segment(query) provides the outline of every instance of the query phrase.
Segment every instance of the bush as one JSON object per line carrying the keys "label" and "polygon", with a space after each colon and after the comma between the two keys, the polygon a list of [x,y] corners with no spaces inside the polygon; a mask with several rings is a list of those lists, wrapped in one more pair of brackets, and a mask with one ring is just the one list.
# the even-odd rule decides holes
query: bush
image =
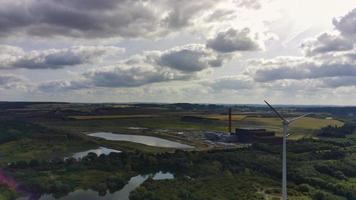
{"label": "bush", "polygon": [[301,184],[298,186],[298,190],[304,193],[308,193],[313,189],[307,184]]}
{"label": "bush", "polygon": [[112,176],[114,175],[110,176],[109,176],[106,181],[107,186],[110,192],[111,193],[116,191],[122,188],[126,183],[125,179],[121,178],[123,177],[117,176]]}

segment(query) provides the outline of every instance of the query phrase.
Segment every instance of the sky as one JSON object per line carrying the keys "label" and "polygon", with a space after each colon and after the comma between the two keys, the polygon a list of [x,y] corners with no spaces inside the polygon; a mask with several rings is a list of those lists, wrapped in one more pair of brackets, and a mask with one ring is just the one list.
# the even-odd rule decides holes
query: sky
{"label": "sky", "polygon": [[199,103],[262,104],[265,98],[276,104],[340,105],[356,105],[356,0],[350,0],[190,0],[0,0],[0,101],[54,101],[77,102],[142,102],[175,103],[180,102]]}

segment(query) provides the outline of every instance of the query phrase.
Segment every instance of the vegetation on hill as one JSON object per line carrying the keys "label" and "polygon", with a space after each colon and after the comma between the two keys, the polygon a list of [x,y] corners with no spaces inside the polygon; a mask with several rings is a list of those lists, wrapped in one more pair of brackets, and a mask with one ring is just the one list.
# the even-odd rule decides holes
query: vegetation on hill
{"label": "vegetation on hill", "polygon": [[[16,190],[0,180],[0,199],[13,199],[20,195],[29,194],[36,198],[43,194],[51,194],[55,197],[62,197],[72,191],[83,189],[92,189],[102,195],[120,190],[132,177],[141,174],[150,174],[160,171],[173,173],[175,178],[170,180],[157,180],[149,179],[129,195],[131,200],[207,200],[252,199],[277,199],[280,195],[281,169],[281,145],[255,144],[247,148],[239,149],[199,149],[195,151],[176,151],[145,146],[135,143],[99,140],[88,137],[82,132],[101,131],[150,135],[175,140],[201,143],[201,135],[206,130],[223,131],[227,129],[226,117],[221,114],[226,112],[226,106],[216,105],[170,104],[159,105],[155,104],[118,105],[104,104],[80,104],[42,103],[11,104],[9,109],[4,102],[0,111],[0,165],[6,176],[16,180],[17,184]],[[316,114],[290,127],[302,136],[297,140],[288,141],[288,190],[291,200],[311,199],[322,200],[356,200],[356,135],[350,123],[321,117]],[[279,121],[265,112],[265,107],[234,107],[248,112],[235,119],[234,125],[262,127],[278,131],[280,127]],[[92,153],[80,160],[70,159],[63,160],[74,152],[88,150],[100,146],[124,150],[124,152],[98,156]],[[142,130],[128,129],[128,127],[144,127]],[[313,137],[303,138],[307,134],[313,134]],[[75,119],[68,116],[83,116]],[[184,135],[175,134],[181,131]],[[294,108],[283,108],[290,110]]]}
{"label": "vegetation on hill", "polygon": [[[62,196],[79,188],[90,188],[103,194],[108,190],[114,191],[121,188],[128,180],[130,176],[137,174],[145,174],[160,171],[167,171],[175,174],[176,179],[160,181],[149,180],[131,194],[131,199],[137,200],[160,199],[230,199],[237,195],[241,195],[241,199],[262,199],[267,196],[271,197],[279,195],[280,181],[281,176],[280,145],[257,144],[247,149],[224,151],[193,152],[177,151],[173,153],[167,153],[151,154],[139,152],[127,153],[112,153],[107,156],[102,155],[98,157],[94,154],[90,154],[80,161],[69,159],[65,161],[61,160],[33,160],[29,162],[23,161],[14,162],[6,168],[9,174],[23,183],[22,189],[30,192],[45,193],[51,193]],[[288,158],[289,166],[289,190],[291,198],[336,199],[343,199],[352,200],[356,198],[356,154],[353,142],[332,142],[309,139],[290,142]]]}
{"label": "vegetation on hill", "polygon": [[344,138],[348,135],[353,134],[356,130],[356,126],[350,124],[346,124],[340,127],[336,126],[330,126],[324,127],[317,131],[317,135],[323,137],[331,137],[340,138]]}

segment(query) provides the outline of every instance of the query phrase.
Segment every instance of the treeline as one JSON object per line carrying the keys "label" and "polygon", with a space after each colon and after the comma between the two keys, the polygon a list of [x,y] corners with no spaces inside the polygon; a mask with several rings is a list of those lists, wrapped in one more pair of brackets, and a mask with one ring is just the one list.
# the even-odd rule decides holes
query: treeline
{"label": "treeline", "polygon": [[78,135],[51,129],[35,124],[27,122],[20,120],[0,120],[0,144],[8,142],[25,138],[33,138],[43,140],[69,140],[82,139],[80,135]]}
{"label": "treeline", "polygon": [[330,125],[326,127],[322,128],[321,129],[317,131],[317,135],[323,137],[327,137],[342,138],[346,137],[346,136],[351,134],[355,132],[356,130],[356,126],[354,125],[348,124],[344,124],[344,125],[340,127],[336,126],[330,126]]}
{"label": "treeline", "polygon": [[[18,190],[30,195],[32,199],[38,199],[43,194],[52,194],[57,198],[63,197],[77,188],[81,186],[79,180],[68,178],[73,174],[85,172],[89,173],[85,175],[90,180],[91,175],[89,170],[98,171],[111,172],[109,176],[103,178],[100,182],[86,183],[84,184],[91,186],[86,189],[91,189],[98,192],[101,196],[106,194],[108,192],[114,192],[122,188],[128,181],[130,177],[136,173],[132,171],[130,163],[138,161],[137,156],[127,156],[126,154],[112,153],[108,156],[102,155],[98,157],[95,153],[90,153],[80,161],[73,158],[63,159],[42,160],[20,161],[10,163],[6,168],[7,172],[21,180],[22,184],[18,186]],[[54,180],[47,176],[42,175],[46,172],[50,172],[57,175]],[[125,175],[118,174],[114,173],[119,170],[126,171]]]}
{"label": "treeline", "polygon": [[26,137],[31,137],[37,135],[42,135],[52,133],[45,128],[38,125],[36,125],[29,123],[21,121],[13,120],[1,120],[0,123],[0,144]]}
{"label": "treeline", "polygon": [[[202,180],[210,180],[210,184],[214,184],[218,177],[236,177],[232,180],[238,180],[239,175],[248,172],[250,177],[257,177],[255,182],[264,182],[265,178],[280,183],[281,174],[280,145],[257,144],[248,149],[230,150],[219,150],[204,152],[191,152],[178,150],[174,153],[163,153],[153,154],[137,152],[112,153],[108,155],[97,156],[92,152],[81,160],[70,159],[64,160],[59,159],[47,161],[33,160],[29,162],[23,161],[14,162],[7,166],[7,171],[14,174],[25,183],[22,187],[28,191],[35,191],[41,194],[46,193],[65,194],[79,187],[78,180],[70,180],[66,176],[75,172],[83,172],[93,170],[114,173],[121,172],[128,176],[109,176],[92,185],[92,189],[104,195],[108,190],[113,191],[121,188],[129,179],[129,177],[138,174],[147,174],[159,171],[166,171],[174,174],[176,178],[170,182],[180,181],[185,182],[180,179],[188,176],[190,184],[197,184],[197,189],[188,192],[192,195],[200,193],[199,186]],[[317,196],[316,200],[325,198],[332,193],[346,198],[350,200],[356,199],[355,191],[339,182],[346,182],[351,178],[356,177],[356,163],[351,160],[348,154],[355,153],[348,149],[347,144],[309,139],[304,139],[299,141],[289,143],[289,152],[288,157],[289,165],[288,178],[296,185],[289,189],[297,195]],[[50,180],[41,173],[49,171],[56,176],[56,180]],[[135,194],[135,198],[139,197],[144,195]]]}
{"label": "treeline", "polygon": [[356,107],[354,106],[334,106],[336,107],[328,106],[318,106],[314,107],[298,107],[297,106],[296,111],[304,112],[319,113],[329,113],[333,116],[346,117],[355,117],[356,115]]}

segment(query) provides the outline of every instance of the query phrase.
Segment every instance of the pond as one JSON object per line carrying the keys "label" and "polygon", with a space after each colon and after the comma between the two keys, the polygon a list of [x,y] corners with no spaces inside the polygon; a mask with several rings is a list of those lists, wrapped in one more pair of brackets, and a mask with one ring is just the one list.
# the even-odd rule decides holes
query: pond
{"label": "pond", "polygon": [[[71,156],[69,156],[78,160],[81,159],[86,156],[90,153],[94,153],[98,156],[103,155],[108,155],[112,152],[116,153],[120,153],[122,152],[114,149],[111,149],[103,147],[99,147],[99,148],[75,153]],[[64,158],[66,159],[70,158],[68,157]]]}
{"label": "pond", "polygon": [[[170,173],[157,172],[159,173],[144,175],[139,175],[131,178],[127,184],[120,190],[110,194],[108,191],[104,196],[100,196],[97,191],[89,190],[77,190],[68,194],[67,196],[59,198],[61,200],[79,200],[77,199],[90,200],[129,200],[129,194],[143,183],[150,177],[152,177],[154,181],[155,180],[162,180],[173,179],[174,175]],[[38,199],[41,200],[55,200],[57,199],[52,196],[54,195],[49,194],[51,195],[43,195]],[[18,200],[28,199],[26,198],[20,198]]]}
{"label": "pond", "polygon": [[193,148],[195,147],[177,142],[176,142],[151,136],[136,135],[120,134],[116,134],[108,132],[95,132],[97,133],[88,134],[89,136],[103,138],[107,140],[116,141],[128,141],[132,142],[139,143],[151,146],[160,147],[170,148],[185,149]]}

